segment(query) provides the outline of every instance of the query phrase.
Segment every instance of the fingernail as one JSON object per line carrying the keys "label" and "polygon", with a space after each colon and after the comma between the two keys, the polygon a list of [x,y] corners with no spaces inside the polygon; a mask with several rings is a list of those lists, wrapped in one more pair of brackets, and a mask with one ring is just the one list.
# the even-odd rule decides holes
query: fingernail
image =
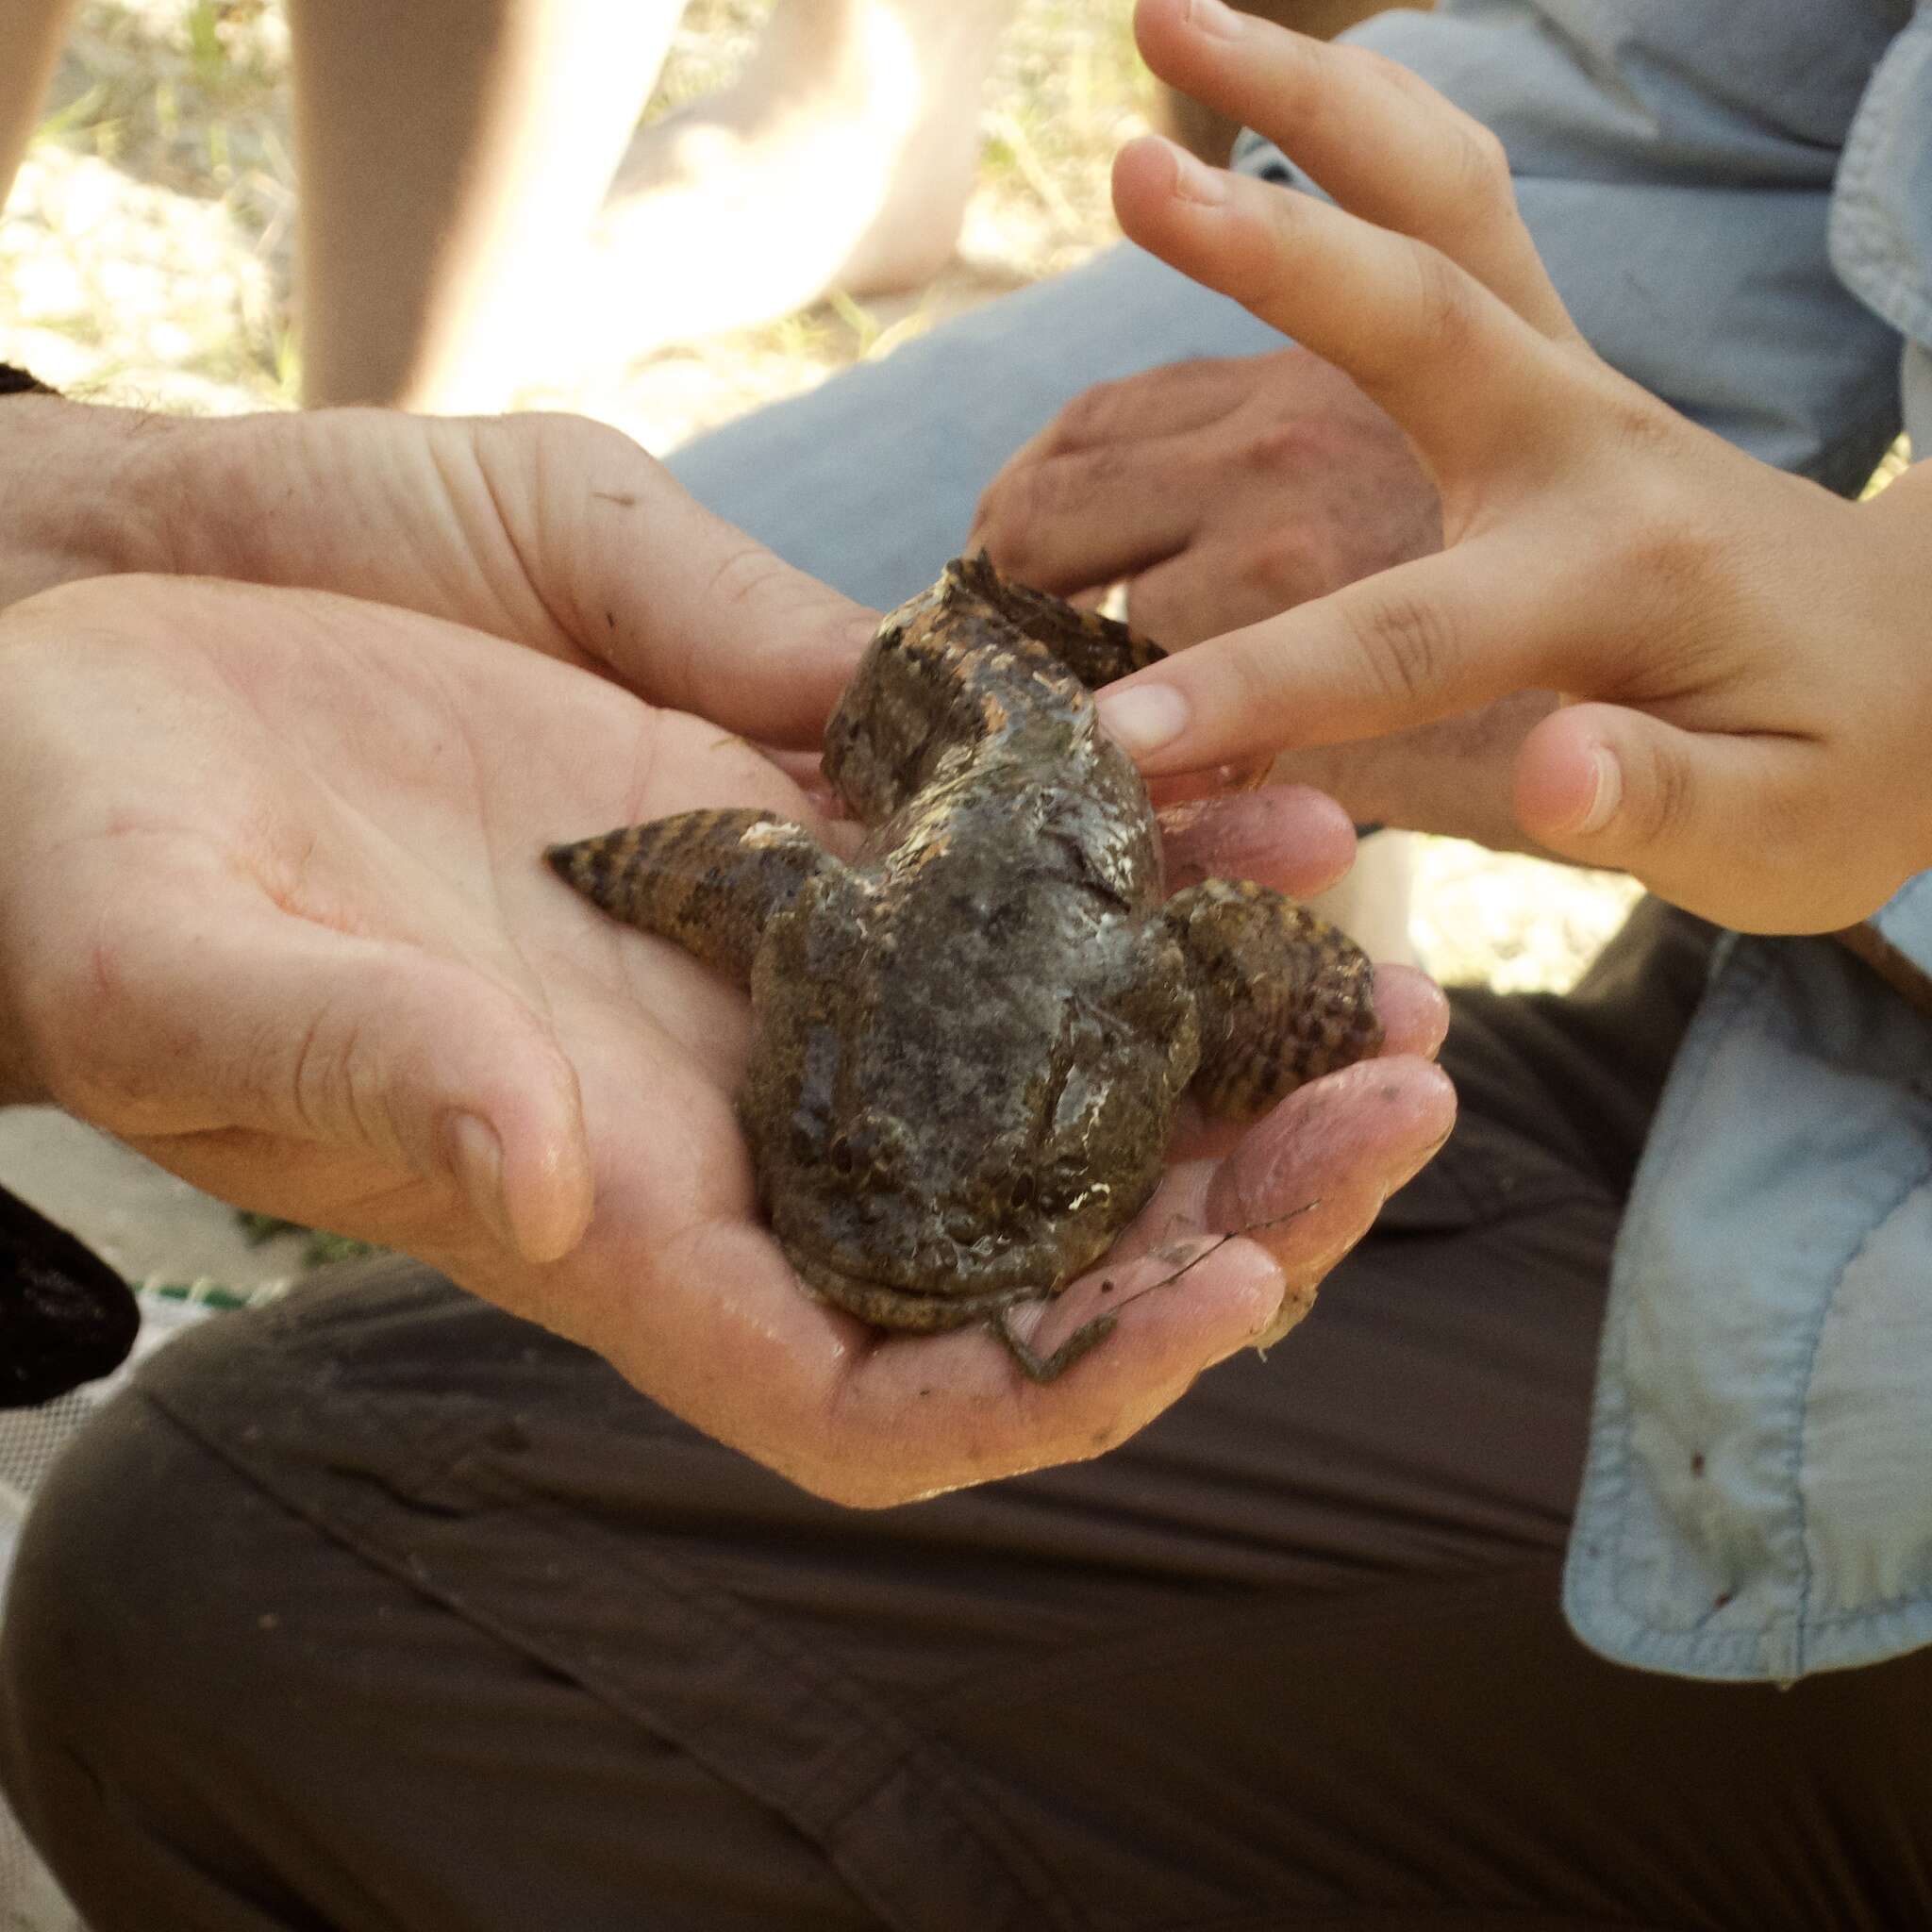
{"label": "fingernail", "polygon": [[1243,30],[1244,24],[1241,15],[1219,0],[1191,0],[1188,17],[1191,25],[1204,34],[1229,40],[1239,38]]}
{"label": "fingernail", "polygon": [[1169,142],[1174,161],[1175,176],[1172,192],[1175,197],[1201,206],[1220,206],[1227,200],[1227,178],[1224,172],[1208,166],[1186,150]]}
{"label": "fingernail", "polygon": [[1414,1147],[1390,1169],[1384,1180],[1383,1201],[1416,1176],[1443,1147],[1450,1136],[1446,1132],[1426,1142]]}
{"label": "fingernail", "polygon": [[1171,686],[1152,684],[1097,697],[1096,708],[1101,725],[1131,756],[1142,758],[1179,738],[1189,723],[1190,708],[1181,693]]}
{"label": "fingernail", "polygon": [[1315,1305],[1318,1288],[1314,1285],[1284,1285],[1278,1303],[1266,1325],[1247,1345],[1263,1354],[1280,1341],[1306,1317]]}
{"label": "fingernail", "polygon": [[504,1194],[502,1144],[493,1128],[482,1118],[467,1112],[453,1116],[448,1131],[453,1170],[468,1205],[500,1242],[513,1251],[518,1247]]}
{"label": "fingernail", "polygon": [[1623,790],[1621,766],[1615,755],[1609,748],[1598,745],[1591,756],[1594,778],[1594,788],[1589,804],[1582,815],[1569,829],[1579,834],[1594,834],[1607,825],[1620,806]]}

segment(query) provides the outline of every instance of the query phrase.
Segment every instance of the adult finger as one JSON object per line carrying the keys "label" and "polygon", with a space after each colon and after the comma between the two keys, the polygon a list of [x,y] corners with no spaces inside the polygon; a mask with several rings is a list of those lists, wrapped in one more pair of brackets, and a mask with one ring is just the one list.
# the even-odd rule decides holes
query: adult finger
{"label": "adult finger", "polygon": [[1286,1291],[1275,1324],[1260,1342],[1274,1340],[1305,1313],[1320,1283],[1373,1223],[1384,1201],[1420,1170],[1446,1140],[1454,1124],[1457,1096],[1447,1075],[1428,1060],[1399,1056],[1362,1062],[1317,1081],[1289,1096],[1218,1168],[1204,1208],[1208,1226],[1241,1230],[1268,1248],[1282,1268]]}
{"label": "adult finger", "polygon": [[484,973],[408,945],[341,932],[265,906],[208,867],[169,867],[163,890],[129,897],[125,867],[70,856],[63,886],[75,908],[114,905],[112,920],[80,910],[35,949],[25,998],[44,1085],[61,1105],[120,1135],[145,1137],[242,1130],[372,1154],[417,1176],[452,1185],[492,1236],[525,1260],[554,1260],[575,1244],[591,1213],[591,1171],[575,1074],[543,1020],[520,995]]}
{"label": "adult finger", "polygon": [[703,507],[628,438],[597,425],[568,417],[538,419],[549,432],[518,432],[527,418],[472,424],[481,465],[512,464],[523,472],[516,495],[493,488],[496,500],[516,505],[518,548],[547,607],[561,616],[578,647],[646,699],[782,745],[814,742],[877,622],[875,614],[791,566]]}
{"label": "adult finger", "polygon": [[1197,494],[1179,485],[1187,451],[1167,439],[1051,456],[1005,472],[982,500],[968,549],[985,547],[999,570],[1031,586],[1063,594],[1102,586],[1147,568],[1181,551],[1199,524],[1202,505]]}
{"label": "adult finger", "polygon": [[1495,467],[1513,467],[1550,441],[1550,422],[1566,423],[1570,368],[1557,344],[1438,249],[1308,196],[1207,167],[1170,142],[1148,136],[1124,146],[1115,159],[1115,208],[1127,236],[1201,283],[1225,293],[1347,374],[1406,430],[1445,491],[1448,479]]}
{"label": "adult finger", "polygon": [[1043,458],[1124,442],[1187,433],[1222,420],[1242,405],[1251,392],[1251,357],[1207,358],[1167,364],[1095,385],[1080,393],[1008,459],[1007,469]]}
{"label": "adult finger", "polygon": [[1250,879],[1293,896],[1308,897],[1338,882],[1353,861],[1357,845],[1354,827],[1342,807],[1307,785],[1279,785],[1237,794],[1200,798],[1162,808],[1159,812],[1169,889],[1175,891],[1208,877]]}
{"label": "adult finger", "polygon": [[1395,963],[1382,963],[1375,968],[1374,999],[1376,1015],[1384,1029],[1384,1044],[1380,1058],[1411,1057],[1435,1059],[1447,1035],[1450,1014],[1444,991],[1420,969]]}
{"label": "adult finger", "polygon": [[1540,330],[1569,339],[1575,331],[1517,211],[1507,155],[1494,134],[1402,66],[1367,49],[1314,40],[1211,0],[1140,0],[1135,18],[1136,37],[1150,66],[1162,79],[1270,138],[1343,208],[1369,222],[1425,242],[1463,268]]}
{"label": "adult finger", "polygon": [[379,410],[341,409],[186,425],[162,450],[175,469],[170,492],[201,508],[175,537],[169,562],[177,573],[338,592],[452,621],[611,675],[645,697],[773,742],[808,743],[821,727],[872,629],[874,615],[780,560],[695,503],[665,469],[622,433],[580,417],[535,414],[474,420],[413,418]]}
{"label": "adult finger", "polygon": [[1262,621],[1335,588],[1336,575],[1331,551],[1320,536],[1285,523],[1249,540],[1245,545],[1228,541],[1196,543],[1133,572],[1126,598],[1127,617],[1133,626],[1175,651],[1193,646],[1206,638]]}
{"label": "adult finger", "polygon": [[[1308,1083],[1242,1132],[1190,1137],[1186,1163],[1171,1173],[1152,1209],[1108,1253],[1108,1271],[1198,1232],[1252,1240],[1274,1255],[1289,1281],[1310,1291],[1372,1223],[1383,1201],[1414,1174],[1441,1144],[1454,1122],[1454,1087],[1428,1056],[1414,1055],[1406,1043],[1388,1054]],[[1407,982],[1428,983],[1410,970],[1383,968],[1377,972],[1377,999],[1403,982],[1391,1006],[1407,1032],[1408,1018],[1422,1018],[1423,1002],[1407,1013]],[[1446,1026],[1446,1002],[1434,989],[1434,1024],[1418,1031],[1434,1051]]]}

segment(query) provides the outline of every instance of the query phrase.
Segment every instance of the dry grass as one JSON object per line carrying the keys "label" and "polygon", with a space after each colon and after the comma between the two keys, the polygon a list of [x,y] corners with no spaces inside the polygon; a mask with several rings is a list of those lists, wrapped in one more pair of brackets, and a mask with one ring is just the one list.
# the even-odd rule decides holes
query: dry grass
{"label": "dry grass", "polygon": [[[299,375],[290,284],[295,200],[283,22],[274,0],[88,0],[79,12],[41,132],[0,223],[0,356],[26,364],[61,388],[164,408],[220,413],[292,405]],[[840,298],[774,325],[608,369],[557,372],[523,400],[594,413],[661,450],[740,412],[808,387],[971,304],[1072,264],[1115,237],[1105,180],[1113,148],[1144,126],[1153,87],[1131,49],[1122,0],[1025,0],[1005,42],[986,107],[984,164],[958,260],[937,287],[917,298],[862,306]],[[1443,976],[1514,986],[1568,985],[1617,922],[1634,891],[1625,881],[1488,855],[1455,841],[1424,841],[1420,846],[1418,935],[1426,963]],[[652,108],[660,112],[725,80],[754,41],[771,0],[692,0]]]}

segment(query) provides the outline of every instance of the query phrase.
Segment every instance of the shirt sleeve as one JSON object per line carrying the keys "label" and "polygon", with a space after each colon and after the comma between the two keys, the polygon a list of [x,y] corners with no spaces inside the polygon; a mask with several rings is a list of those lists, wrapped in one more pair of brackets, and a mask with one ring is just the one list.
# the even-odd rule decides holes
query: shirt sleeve
{"label": "shirt sleeve", "polygon": [[[1508,151],[1521,211],[1575,322],[1608,361],[1680,410],[1760,458],[1850,491],[1862,483],[1900,425],[1901,330],[1848,288],[1834,268],[1827,242],[1840,156],[1874,73],[1913,12],[1906,0],[1447,0],[1433,13],[1395,10],[1369,19],[1348,37],[1403,62],[1498,133]],[[1249,136],[1237,165],[1307,187],[1275,150]]]}

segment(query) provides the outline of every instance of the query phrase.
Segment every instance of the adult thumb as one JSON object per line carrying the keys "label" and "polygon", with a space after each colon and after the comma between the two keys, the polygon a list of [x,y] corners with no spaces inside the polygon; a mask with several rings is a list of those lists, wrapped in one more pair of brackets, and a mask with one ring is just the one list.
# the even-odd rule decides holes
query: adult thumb
{"label": "adult thumb", "polygon": [[55,1095],[74,1110],[126,1139],[239,1132],[371,1156],[406,1177],[450,1186],[502,1246],[532,1263],[555,1260],[574,1247],[590,1220],[593,1184],[575,1072],[544,1020],[522,995],[480,969],[402,941],[341,933],[277,911],[244,910],[230,904],[192,934],[176,923],[157,947],[124,927],[113,947],[95,950],[89,998],[75,1004],[57,1043]]}

